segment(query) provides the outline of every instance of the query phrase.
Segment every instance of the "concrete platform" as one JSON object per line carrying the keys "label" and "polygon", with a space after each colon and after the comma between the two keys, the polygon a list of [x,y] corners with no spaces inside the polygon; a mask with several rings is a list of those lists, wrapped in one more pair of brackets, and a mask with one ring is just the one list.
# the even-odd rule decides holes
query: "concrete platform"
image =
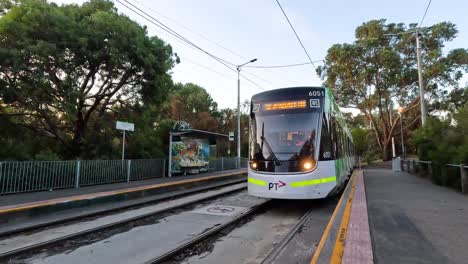
{"label": "concrete platform", "polygon": [[0,200],[4,206],[0,206],[0,235],[23,230],[33,226],[37,227],[48,223],[60,221],[62,219],[71,219],[85,215],[90,215],[112,209],[123,204],[126,206],[131,206],[136,203],[143,203],[152,199],[156,196],[161,199],[176,194],[182,194],[188,190],[193,189],[203,189],[204,186],[220,184],[222,182],[239,180],[244,178],[246,173],[246,169],[240,169],[195,175],[156,179],[136,182],[112,184],[86,187],[75,189],[66,189],[49,192],[43,192],[19,194],[4,196]]}
{"label": "concrete platform", "polygon": [[468,196],[451,189],[435,185],[428,179],[402,172],[394,172],[384,169],[370,169],[364,171],[364,175],[371,235],[375,260],[378,264],[389,263],[467,263],[468,255]]}
{"label": "concrete platform", "polygon": [[323,264],[327,263],[369,264],[374,263],[367,214],[366,196],[362,171],[356,170],[351,177],[329,221],[310,263],[313,264],[319,263]]}
{"label": "concrete platform", "polygon": [[311,263],[369,263],[390,264],[399,263],[403,264],[454,263],[467,263],[468,253],[468,196],[449,188],[434,185],[429,179],[403,172],[394,172],[389,169],[381,168],[372,168],[354,174],[343,194],[326,228],[312,259]]}

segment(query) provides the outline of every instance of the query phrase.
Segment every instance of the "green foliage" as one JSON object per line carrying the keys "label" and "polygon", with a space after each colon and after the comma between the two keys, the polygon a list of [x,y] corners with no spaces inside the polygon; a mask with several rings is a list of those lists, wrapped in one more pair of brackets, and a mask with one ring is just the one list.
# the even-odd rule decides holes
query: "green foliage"
{"label": "green foliage", "polygon": [[[416,60],[415,33],[401,33],[415,30],[417,25],[411,24],[407,26],[402,23],[387,23],[385,19],[368,21],[357,28],[355,32],[356,40],[351,44],[346,43],[333,45],[328,51],[325,64],[317,68],[317,72],[325,81],[325,85],[331,88],[339,104],[344,107],[352,107],[360,110],[372,125],[377,145],[385,159],[389,158],[389,148],[392,138],[395,134],[399,119],[394,106],[395,102],[405,107],[405,127],[412,128],[417,124],[419,98]],[[422,60],[424,64],[424,78],[426,85],[426,91],[434,98],[447,98],[447,92],[445,87],[457,85],[468,66],[468,49],[455,49],[444,55],[443,49],[446,42],[453,40],[456,36],[457,30],[454,24],[447,22],[443,22],[433,25],[420,33]],[[434,109],[431,105],[428,109]]]}
{"label": "green foliage", "polygon": [[460,163],[468,164],[468,136],[466,132],[468,129],[468,104],[466,104],[459,112],[454,115],[454,119],[444,121],[434,118],[429,118],[427,125],[414,131],[412,134],[411,139],[412,143],[416,145],[418,149],[418,155],[421,160],[429,160],[441,165],[449,163],[461,164]]}
{"label": "green foliage", "polygon": [[92,0],[81,5],[57,5],[45,1],[25,0],[16,5],[2,4],[8,12],[0,18],[0,64],[2,68],[0,74],[0,105],[9,107],[9,113],[1,111],[0,115],[16,117],[11,120],[18,126],[28,127],[37,138],[53,138],[67,158],[94,156],[111,156],[112,148],[109,144],[105,147],[98,143],[112,141],[112,132],[108,133],[114,126],[116,119],[109,113],[109,109],[120,108],[124,105],[130,109],[140,107],[144,104],[162,105],[173,82],[168,73],[178,59],[173,55],[171,47],[158,38],[148,36],[146,29],[127,17],[118,13],[112,2],[104,0]]}
{"label": "green foliage", "polygon": [[352,134],[355,151],[356,154],[360,156],[364,156],[368,150],[369,149],[368,134],[366,130],[362,128],[356,127],[351,129],[351,134]]}

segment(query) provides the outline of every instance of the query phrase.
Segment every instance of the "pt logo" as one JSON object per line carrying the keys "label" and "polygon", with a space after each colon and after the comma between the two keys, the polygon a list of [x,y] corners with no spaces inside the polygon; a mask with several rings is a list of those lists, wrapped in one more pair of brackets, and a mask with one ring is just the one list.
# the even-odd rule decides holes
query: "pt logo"
{"label": "pt logo", "polygon": [[268,189],[269,191],[273,189],[276,191],[277,189],[282,187],[287,185],[286,184],[286,183],[282,181],[278,180],[278,182],[273,182],[275,183],[270,182],[268,185]]}

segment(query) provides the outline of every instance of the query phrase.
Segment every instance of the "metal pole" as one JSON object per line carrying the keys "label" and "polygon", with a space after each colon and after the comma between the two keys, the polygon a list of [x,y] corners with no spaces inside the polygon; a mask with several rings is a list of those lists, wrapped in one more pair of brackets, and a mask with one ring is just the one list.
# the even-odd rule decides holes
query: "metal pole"
{"label": "metal pole", "polygon": [[237,148],[237,155],[238,159],[240,159],[241,153],[241,139],[240,130],[241,132],[240,125],[240,67],[237,67],[238,76],[237,81],[238,90],[237,107]]}
{"label": "metal pole", "polygon": [[400,122],[401,132],[400,130],[401,138],[401,144],[402,158],[405,159],[405,154],[404,143],[403,130],[402,119],[402,115],[400,112]]}
{"label": "metal pole", "polygon": [[78,160],[76,166],[75,182],[75,188],[79,188],[80,180],[80,170],[81,164],[80,160]]}
{"label": "metal pole", "polygon": [[422,71],[421,62],[420,46],[419,39],[419,32],[420,31],[416,30],[416,48],[417,58],[418,74],[419,86],[420,94],[421,114],[421,118],[422,126],[424,126],[426,122],[426,118],[427,114],[426,109],[424,95],[424,88]]}
{"label": "metal pole", "polygon": [[169,136],[169,148],[168,165],[168,177],[172,177],[171,171],[172,163],[172,135],[170,131]]}
{"label": "metal pole", "polygon": [[131,168],[131,160],[128,160],[127,163],[127,182],[130,182]]}
{"label": "metal pole", "polygon": [[122,160],[124,160],[125,156],[125,130],[123,130],[123,134],[122,147]]}

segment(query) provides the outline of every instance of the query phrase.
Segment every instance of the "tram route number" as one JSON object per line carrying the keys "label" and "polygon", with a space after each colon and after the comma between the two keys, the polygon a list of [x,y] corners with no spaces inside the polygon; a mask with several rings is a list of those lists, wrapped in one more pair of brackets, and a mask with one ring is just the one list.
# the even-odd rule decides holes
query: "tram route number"
{"label": "tram route number", "polygon": [[323,90],[319,90],[317,91],[311,91],[309,92],[309,96],[317,97],[321,97],[325,96],[325,92]]}
{"label": "tram route number", "polygon": [[269,191],[273,189],[275,190],[275,191],[284,186],[286,186],[286,183],[282,181],[278,180],[278,182],[272,182],[268,183],[268,189]]}

